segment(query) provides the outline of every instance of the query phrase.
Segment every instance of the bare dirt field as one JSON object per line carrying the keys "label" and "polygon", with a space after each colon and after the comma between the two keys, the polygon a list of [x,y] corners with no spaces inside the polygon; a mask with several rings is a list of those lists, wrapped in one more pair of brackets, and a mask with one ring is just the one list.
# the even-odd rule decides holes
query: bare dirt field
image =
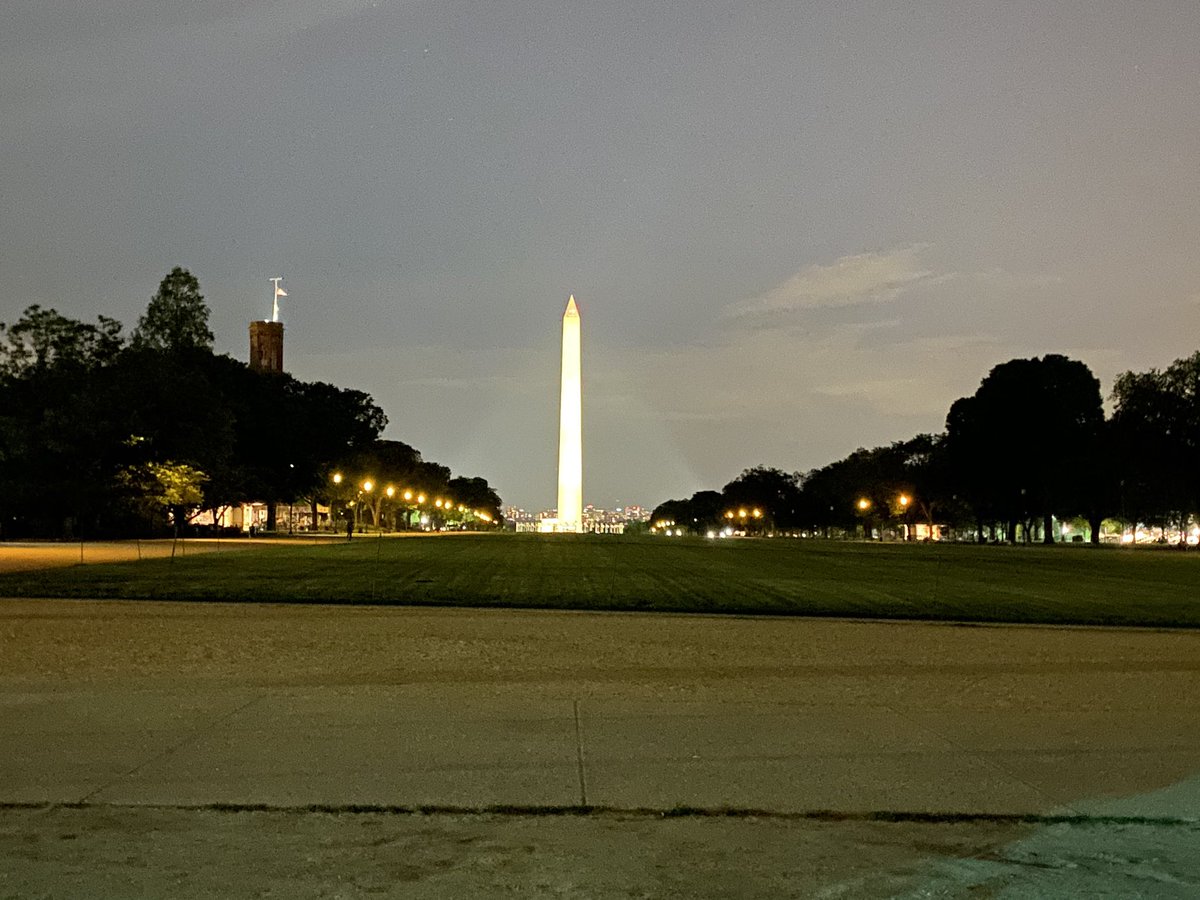
{"label": "bare dirt field", "polygon": [[73,542],[5,542],[0,545],[0,573],[29,571],[72,566],[114,563],[175,557],[182,559],[190,555],[218,552],[231,552],[254,545],[247,540],[192,539],[173,541],[169,539]]}

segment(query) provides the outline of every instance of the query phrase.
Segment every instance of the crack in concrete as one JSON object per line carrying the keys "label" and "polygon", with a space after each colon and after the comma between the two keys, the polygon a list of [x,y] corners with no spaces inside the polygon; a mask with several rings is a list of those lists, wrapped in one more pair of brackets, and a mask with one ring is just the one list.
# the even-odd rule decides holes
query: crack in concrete
{"label": "crack in concrete", "polygon": [[580,792],[580,802],[582,807],[588,808],[585,764],[580,713],[580,704],[578,699],[574,699],[573,704],[577,759],[577,767]]}
{"label": "crack in concrete", "polygon": [[[143,760],[128,770],[100,785],[80,798],[78,804],[85,805],[93,798],[108,788],[129,777],[151,764],[169,757],[214,727],[230,719],[264,698],[266,693],[255,696],[239,706],[217,717],[206,724],[189,732],[185,737],[156,754]],[[58,806],[71,808],[77,804],[57,804]]]}

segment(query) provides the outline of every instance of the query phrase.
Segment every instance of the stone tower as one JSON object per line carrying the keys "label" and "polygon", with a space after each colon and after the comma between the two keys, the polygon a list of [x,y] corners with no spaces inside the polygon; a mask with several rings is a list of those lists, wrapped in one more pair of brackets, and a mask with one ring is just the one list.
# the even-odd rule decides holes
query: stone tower
{"label": "stone tower", "polygon": [[282,322],[274,321],[252,321],[249,326],[250,348],[249,367],[254,371],[279,374],[283,372],[283,337],[284,327]]}

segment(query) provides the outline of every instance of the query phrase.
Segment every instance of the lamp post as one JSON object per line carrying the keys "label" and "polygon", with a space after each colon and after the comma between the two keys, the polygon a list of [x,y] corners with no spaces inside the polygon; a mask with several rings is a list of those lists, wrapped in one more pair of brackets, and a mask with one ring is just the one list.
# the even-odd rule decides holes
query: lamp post
{"label": "lamp post", "polygon": [[362,490],[359,496],[362,498],[362,502],[356,505],[356,512],[364,503],[370,505],[369,496],[374,487],[374,482],[367,478],[361,485]]}
{"label": "lamp post", "polygon": [[402,495],[405,502],[405,530],[411,530],[412,520],[411,522],[413,508],[411,504],[415,495],[411,489],[405,489]]}
{"label": "lamp post", "polygon": [[335,523],[335,511],[338,505],[343,479],[342,473],[338,472],[333,474],[331,479],[334,486],[330,493],[329,512],[329,524],[331,531],[337,531],[337,527]]}
{"label": "lamp post", "polygon": [[869,511],[871,508],[871,501],[865,497],[858,499],[856,506],[863,521],[864,538],[871,541],[871,530],[869,517]]}

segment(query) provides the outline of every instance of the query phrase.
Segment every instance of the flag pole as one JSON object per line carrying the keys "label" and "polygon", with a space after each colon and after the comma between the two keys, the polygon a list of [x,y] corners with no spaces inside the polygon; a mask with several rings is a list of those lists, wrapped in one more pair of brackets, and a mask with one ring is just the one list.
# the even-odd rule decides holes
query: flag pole
{"label": "flag pole", "polygon": [[275,277],[268,279],[274,284],[273,299],[273,303],[272,322],[278,322],[278,300],[281,295],[286,296],[280,289],[279,284],[283,277]]}

